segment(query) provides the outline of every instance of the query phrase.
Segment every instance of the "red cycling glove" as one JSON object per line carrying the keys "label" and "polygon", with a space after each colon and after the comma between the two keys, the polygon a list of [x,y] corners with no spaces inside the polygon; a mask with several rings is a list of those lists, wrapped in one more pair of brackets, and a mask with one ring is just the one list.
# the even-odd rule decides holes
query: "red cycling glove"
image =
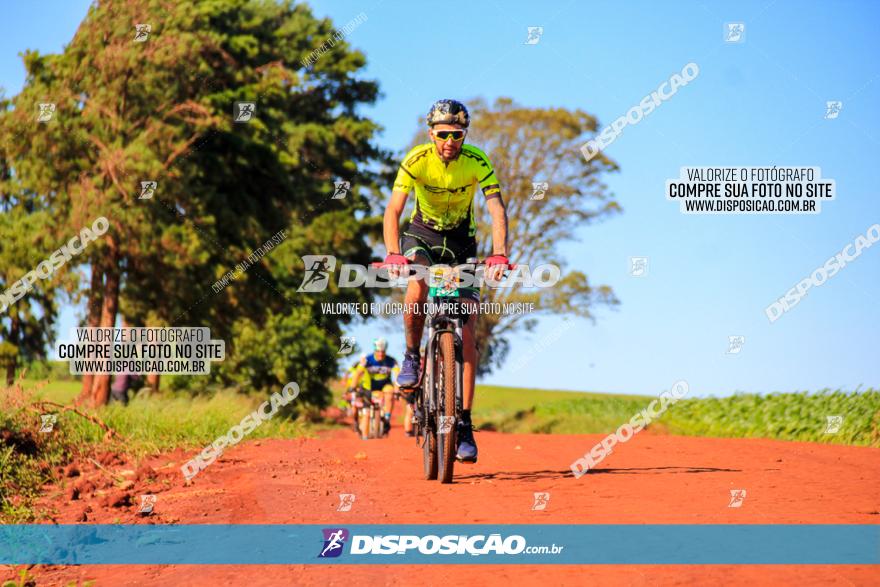
{"label": "red cycling glove", "polygon": [[405,256],[396,253],[392,253],[387,255],[384,261],[384,265],[407,265],[411,262]]}
{"label": "red cycling glove", "polygon": [[510,262],[507,256],[503,255],[493,255],[484,260],[486,266],[500,265],[509,266]]}

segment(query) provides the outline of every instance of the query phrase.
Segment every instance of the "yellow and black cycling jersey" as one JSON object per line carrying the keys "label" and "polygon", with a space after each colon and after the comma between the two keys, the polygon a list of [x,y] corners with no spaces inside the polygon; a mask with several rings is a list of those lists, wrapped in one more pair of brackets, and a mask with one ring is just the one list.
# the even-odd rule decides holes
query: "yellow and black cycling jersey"
{"label": "yellow and black cycling jersey", "polygon": [[363,385],[364,388],[372,389],[374,391],[381,391],[386,385],[392,385],[392,375],[396,376],[399,371],[399,367],[397,361],[393,358],[387,355],[381,360],[376,359],[374,354],[370,354],[364,363],[360,363],[357,367],[357,371],[362,372],[362,382],[364,376],[369,375],[369,385]]}
{"label": "yellow and black cycling jersey", "polygon": [[441,160],[432,142],[414,147],[405,157],[399,169],[394,185],[394,189],[407,192],[415,191],[415,206],[410,220],[412,224],[421,224],[437,231],[448,231],[458,227],[467,227],[469,237],[476,234],[476,222],[473,210],[473,201],[477,186],[481,188],[487,198],[500,193],[497,177],[488,156],[481,149],[469,144],[464,144],[457,158],[447,163]]}

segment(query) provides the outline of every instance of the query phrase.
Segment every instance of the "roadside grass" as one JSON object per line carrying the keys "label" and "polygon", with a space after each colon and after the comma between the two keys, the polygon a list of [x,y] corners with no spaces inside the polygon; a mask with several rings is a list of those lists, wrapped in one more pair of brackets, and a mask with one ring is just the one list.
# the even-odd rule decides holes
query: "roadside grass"
{"label": "roadside grass", "polygon": [[[109,437],[101,426],[78,414],[52,406],[35,407],[34,402],[47,401],[69,405],[79,392],[79,383],[75,381],[38,382],[22,380],[12,387],[0,390],[0,521],[16,523],[32,520],[37,516],[32,507],[42,486],[53,481],[64,466],[79,459],[108,451],[124,453],[139,460],[145,456],[181,447],[186,449],[203,447],[227,432],[268,398],[243,395],[230,390],[221,390],[211,395],[192,396],[168,393],[145,397],[137,396],[126,406],[114,402],[97,410],[81,409],[83,413],[98,419],[123,438]],[[294,438],[313,435],[329,425],[314,421],[315,413],[292,421],[280,413],[255,428],[246,438]],[[56,416],[51,432],[40,432],[42,414]]]}
{"label": "roadside grass", "polygon": [[33,396],[20,382],[15,386],[4,389],[0,398],[0,521],[7,523],[20,523],[33,520],[36,516],[32,507],[43,485],[53,481],[59,469],[70,462],[78,454],[83,441],[81,427],[66,426],[48,433],[41,432],[41,410],[32,406]]}
{"label": "roadside grass", "polygon": [[[137,395],[125,406],[117,402],[112,402],[94,413],[112,429],[127,439],[126,452],[138,456],[181,447],[199,446],[211,442],[237,424],[269,397],[248,396],[231,390],[220,390],[212,394],[193,396],[183,393],[164,392],[154,395]],[[320,423],[286,419],[280,413],[253,430],[246,438],[295,438],[313,434],[325,426]],[[69,405],[79,393],[79,382],[53,382],[38,388],[36,383],[25,381],[25,389],[31,384],[34,400],[46,400]],[[77,428],[85,442],[95,444],[103,441],[104,431],[76,415],[68,412],[59,415],[56,426],[67,425]]]}

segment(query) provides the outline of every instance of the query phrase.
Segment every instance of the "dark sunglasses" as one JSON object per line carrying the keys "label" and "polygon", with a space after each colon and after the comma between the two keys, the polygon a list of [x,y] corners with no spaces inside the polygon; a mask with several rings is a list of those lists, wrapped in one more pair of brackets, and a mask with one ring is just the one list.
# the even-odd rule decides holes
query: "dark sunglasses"
{"label": "dark sunglasses", "polygon": [[465,130],[445,130],[441,131],[434,131],[434,137],[442,141],[447,141],[450,137],[456,142],[462,141],[465,135]]}

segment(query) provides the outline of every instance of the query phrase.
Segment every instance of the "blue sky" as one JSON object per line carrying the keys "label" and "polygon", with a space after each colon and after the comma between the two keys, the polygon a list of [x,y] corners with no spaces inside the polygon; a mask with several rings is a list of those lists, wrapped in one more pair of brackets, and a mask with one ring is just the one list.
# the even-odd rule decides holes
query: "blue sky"
{"label": "blue sky", "polygon": [[[559,317],[546,317],[534,334],[514,340],[509,366],[531,353],[533,357],[524,368],[493,374],[483,383],[610,392],[655,393],[684,378],[695,395],[877,386],[880,369],[877,348],[880,246],[871,248],[772,325],[763,309],[880,219],[876,173],[880,142],[880,64],[871,56],[880,54],[875,28],[880,9],[873,3],[806,4],[779,0],[735,3],[677,2],[661,8],[651,2],[480,2],[461,7],[381,0],[313,2],[314,12],[342,26],[362,12],[368,17],[348,38],[369,60],[364,76],[378,80],[384,97],[365,112],[385,127],[379,143],[398,152],[408,144],[419,119],[434,99],[509,96],[525,106],[582,108],[608,125],[691,60],[699,65],[700,75],[637,125],[628,127],[606,151],[622,168],[606,180],[625,210],[624,214],[580,232],[580,241],[563,246],[572,267],[587,272],[592,282],[612,285],[622,303],[617,310],[598,310],[596,323],[577,321],[572,329]],[[817,166],[837,184],[838,196],[814,216],[686,216],[664,198],[665,180],[678,176],[680,166]],[[25,74],[17,53],[27,48],[60,52],[87,11],[88,1],[70,0],[9,5],[0,28],[0,82],[9,96],[20,89]],[[401,356],[402,335],[370,325],[353,329],[362,344],[381,334],[390,338],[393,355]],[[745,43],[723,43],[724,23],[745,22]],[[629,276],[629,258],[648,256],[648,274],[640,278]],[[746,336],[740,354],[726,355],[729,335]],[[844,102],[838,119],[823,119],[827,100]],[[529,25],[545,28],[538,45],[524,45]],[[64,330],[74,323],[74,312],[68,309],[61,320]]]}

